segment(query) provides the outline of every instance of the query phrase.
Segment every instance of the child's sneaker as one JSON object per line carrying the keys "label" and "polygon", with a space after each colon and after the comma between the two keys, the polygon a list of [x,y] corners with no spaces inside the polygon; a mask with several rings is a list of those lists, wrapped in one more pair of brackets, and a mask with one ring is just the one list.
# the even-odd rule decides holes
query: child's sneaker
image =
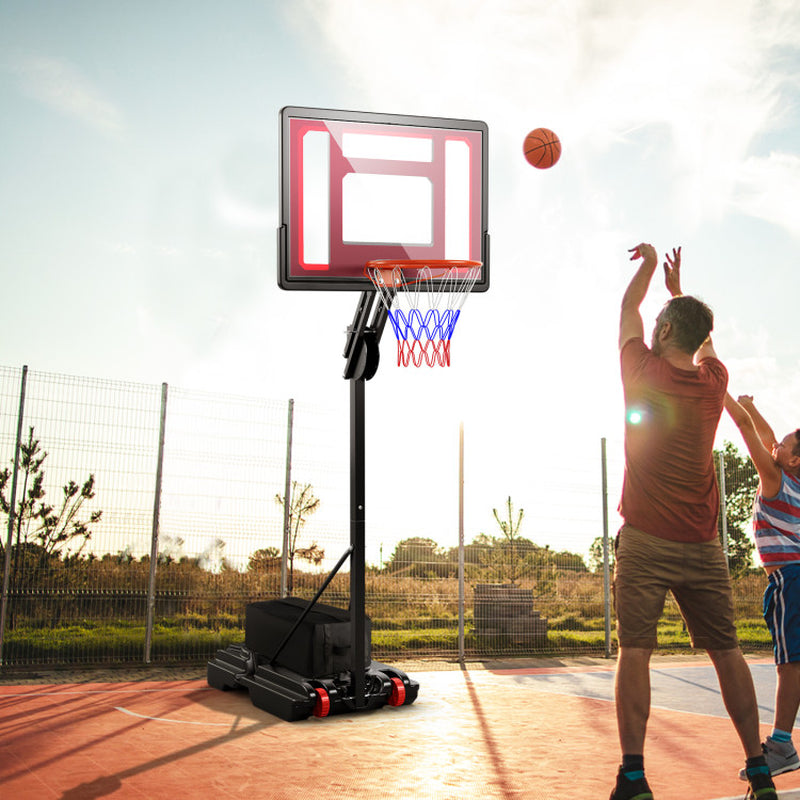
{"label": "child's sneaker", "polygon": [[[800,758],[792,742],[777,742],[768,736],[764,743],[762,743],[762,749],[768,765],[770,769],[770,774],[774,776],[800,768]],[[739,771],[740,780],[747,781],[746,771],[744,768]]]}
{"label": "child's sneaker", "polygon": [[[627,779],[620,769],[618,773],[616,787],[612,792],[609,800],[653,800],[653,795],[647,782],[644,777],[633,780]],[[765,800],[771,800],[768,796]]]}

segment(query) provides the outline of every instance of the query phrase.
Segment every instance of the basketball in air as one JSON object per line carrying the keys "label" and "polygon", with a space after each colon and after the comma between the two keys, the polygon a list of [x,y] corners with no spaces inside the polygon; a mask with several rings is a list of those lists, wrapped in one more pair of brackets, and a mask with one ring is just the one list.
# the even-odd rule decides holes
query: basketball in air
{"label": "basketball in air", "polygon": [[561,154],[561,143],[557,135],[552,131],[546,128],[536,128],[526,135],[524,142],[523,149],[526,160],[534,167],[540,169],[548,169],[557,163]]}

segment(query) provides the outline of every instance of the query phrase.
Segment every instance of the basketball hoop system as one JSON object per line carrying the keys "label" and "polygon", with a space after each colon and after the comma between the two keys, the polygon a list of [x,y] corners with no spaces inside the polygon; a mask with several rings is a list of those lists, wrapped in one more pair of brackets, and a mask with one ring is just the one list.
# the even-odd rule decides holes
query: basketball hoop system
{"label": "basketball hoop system", "polygon": [[467,297],[480,274],[481,262],[464,260],[399,260],[381,259],[367,262],[365,270],[379,294],[386,308],[397,339],[397,365],[420,367],[423,363],[432,366],[450,366],[450,342],[455,326]]}

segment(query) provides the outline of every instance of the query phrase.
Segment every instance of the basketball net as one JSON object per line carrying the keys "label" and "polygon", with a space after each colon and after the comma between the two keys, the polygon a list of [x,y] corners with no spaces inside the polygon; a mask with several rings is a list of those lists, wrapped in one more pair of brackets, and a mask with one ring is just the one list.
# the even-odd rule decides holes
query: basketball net
{"label": "basketball net", "polygon": [[385,306],[397,339],[397,366],[420,366],[424,363],[430,366],[450,366],[450,342],[462,308],[480,273],[481,261],[403,261],[379,260],[367,262],[365,271],[378,291]]}

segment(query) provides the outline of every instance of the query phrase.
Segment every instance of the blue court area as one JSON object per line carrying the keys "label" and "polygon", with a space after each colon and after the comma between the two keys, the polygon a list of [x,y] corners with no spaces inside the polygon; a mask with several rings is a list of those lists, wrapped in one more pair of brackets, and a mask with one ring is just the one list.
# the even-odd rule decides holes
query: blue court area
{"label": "blue court area", "polygon": [[[679,763],[686,763],[679,737],[670,755],[661,751],[663,742],[673,731],[664,732],[664,726],[675,725],[676,714],[684,718],[699,717],[694,725],[689,722],[686,730],[698,735],[694,744],[686,743],[694,754],[698,755],[697,746],[707,748],[712,745],[706,732],[713,737],[713,730],[729,739],[725,729],[729,722],[713,665],[703,656],[691,656],[687,659],[654,656],[651,668],[651,717],[646,748],[653,756],[652,761],[672,763],[672,770]],[[605,666],[596,662],[582,667],[573,664],[569,669],[547,668],[528,670],[499,670],[516,686],[540,696],[546,694],[614,704],[614,663]],[[755,686],[763,734],[768,732],[773,721],[776,672],[771,658],[748,659]],[[776,777],[780,800],[800,800],[797,772]],[[716,800],[741,800],[745,789],[739,794],[722,793],[714,788],[717,781],[712,778],[696,796]],[[712,749],[696,762],[695,768],[702,768],[704,759],[714,760],[721,753]],[[724,760],[736,765],[740,757],[730,746]],[[659,787],[658,797],[664,796],[670,790]],[[712,720],[720,720],[722,724],[709,729]]]}
{"label": "blue court area", "polygon": [[[684,662],[671,665],[654,662],[651,672],[651,706],[668,710],[722,717],[727,717],[714,669],[710,663],[693,666]],[[540,692],[551,692],[592,699],[614,701],[614,671],[586,671],[582,672],[550,672],[512,676],[515,682]],[[771,722],[774,711],[774,697],[776,680],[775,667],[772,661],[749,662],[756,689],[762,723]]]}

